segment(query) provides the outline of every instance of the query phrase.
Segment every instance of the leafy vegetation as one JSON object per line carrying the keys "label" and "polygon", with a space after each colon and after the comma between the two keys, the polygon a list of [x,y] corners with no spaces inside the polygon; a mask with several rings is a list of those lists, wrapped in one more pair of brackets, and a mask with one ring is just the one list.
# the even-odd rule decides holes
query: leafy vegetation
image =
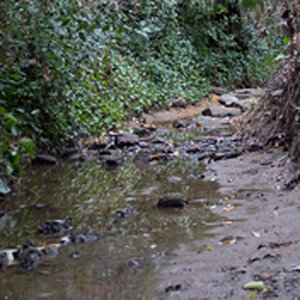
{"label": "leafy vegetation", "polygon": [[[109,0],[97,1],[68,0],[60,1],[22,1],[6,0],[0,2],[0,113],[1,117],[0,130],[2,138],[0,146],[1,164],[6,173],[20,172],[23,159],[33,155],[34,144],[39,149],[43,148],[49,150],[85,134],[99,134],[103,131],[119,126],[125,118],[154,106],[158,107],[166,104],[167,100],[175,96],[181,96],[193,102],[198,100],[208,92],[211,84],[244,85],[258,84],[266,79],[270,68],[265,66],[265,62],[274,54],[273,49],[277,49],[276,29],[265,38],[260,35],[259,29],[254,23],[254,14],[244,11],[238,0],[201,1],[197,0],[180,1],[176,0],[148,1],[126,0],[113,2]],[[254,1],[248,1],[247,5],[251,6]]]}

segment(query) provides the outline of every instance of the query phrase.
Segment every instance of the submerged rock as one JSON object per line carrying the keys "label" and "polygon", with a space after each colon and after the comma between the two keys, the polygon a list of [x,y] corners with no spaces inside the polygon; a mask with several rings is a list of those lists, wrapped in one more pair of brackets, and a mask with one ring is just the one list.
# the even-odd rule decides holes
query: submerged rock
{"label": "submerged rock", "polygon": [[66,158],[67,158],[77,153],[78,153],[78,149],[75,147],[69,148],[65,147],[67,148],[63,148],[61,151],[61,157]]}
{"label": "submerged rock", "polygon": [[158,208],[164,208],[177,207],[177,208],[185,206],[186,202],[183,197],[180,193],[170,193],[160,197],[158,202],[157,205]]}
{"label": "submerged rock", "polygon": [[57,234],[62,235],[71,230],[72,228],[72,220],[71,218],[68,218],[64,219],[59,219],[51,221],[48,221],[43,224],[39,226],[38,231],[41,234],[49,235],[53,234]]}
{"label": "submerged rock", "polygon": [[117,168],[122,166],[124,162],[124,157],[121,155],[100,155],[99,159],[101,160],[103,168],[106,169],[110,169]]}
{"label": "submerged rock", "polygon": [[137,144],[138,140],[138,136],[134,134],[128,133],[122,133],[124,134],[117,135],[116,138],[116,146],[121,148],[126,147],[133,146]]}
{"label": "submerged rock", "polygon": [[47,154],[38,154],[38,156],[37,154],[33,160],[33,163],[40,164],[54,165],[58,163],[58,161],[54,156]]}
{"label": "submerged rock", "polygon": [[20,263],[20,267],[25,270],[30,270],[39,263],[40,260],[42,259],[43,253],[42,251],[35,247],[30,247],[32,246],[29,247],[24,249],[20,254],[18,258]]}
{"label": "submerged rock", "polygon": [[118,209],[116,212],[116,216],[119,218],[126,219],[130,219],[139,215],[139,212],[133,208],[132,207],[128,207],[123,209]]}
{"label": "submerged rock", "polygon": [[8,195],[11,191],[10,187],[0,178],[0,196],[4,196]]}
{"label": "submerged rock", "polygon": [[71,241],[76,244],[88,243],[98,241],[100,237],[99,236],[97,233],[93,232],[88,232],[84,233],[73,233],[70,238],[71,238]]}

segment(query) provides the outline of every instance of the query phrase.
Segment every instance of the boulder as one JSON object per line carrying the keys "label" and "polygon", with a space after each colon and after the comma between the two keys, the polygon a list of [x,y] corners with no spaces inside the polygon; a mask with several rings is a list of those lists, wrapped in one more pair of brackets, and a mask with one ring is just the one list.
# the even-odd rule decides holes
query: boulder
{"label": "boulder", "polygon": [[183,197],[180,193],[168,193],[170,194],[166,194],[160,197],[158,202],[157,205],[158,208],[171,208],[169,207],[181,208],[185,206],[186,202]]}

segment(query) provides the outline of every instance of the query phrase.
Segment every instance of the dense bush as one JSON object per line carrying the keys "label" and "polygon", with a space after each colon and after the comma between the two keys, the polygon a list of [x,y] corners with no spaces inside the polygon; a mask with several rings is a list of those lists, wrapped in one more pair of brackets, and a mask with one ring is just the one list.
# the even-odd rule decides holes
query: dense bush
{"label": "dense bush", "polygon": [[58,145],[73,139],[82,134],[99,134],[103,131],[117,126],[130,115],[139,113],[150,107],[165,105],[169,99],[177,95],[193,101],[199,100],[209,89],[210,83],[245,85],[255,84],[266,78],[267,68],[260,63],[266,59],[275,40],[259,39],[259,31],[249,20],[249,15],[243,12],[237,0],[204,1],[200,0],[164,0],[160,1],[148,0],[98,1],[68,0],[40,1],[36,0],[26,1],[5,0],[0,2],[0,113],[1,117],[0,128],[2,138],[0,142],[1,164],[6,166],[6,172],[19,171],[21,158],[33,154],[33,142],[39,149],[43,147],[54,149]]}

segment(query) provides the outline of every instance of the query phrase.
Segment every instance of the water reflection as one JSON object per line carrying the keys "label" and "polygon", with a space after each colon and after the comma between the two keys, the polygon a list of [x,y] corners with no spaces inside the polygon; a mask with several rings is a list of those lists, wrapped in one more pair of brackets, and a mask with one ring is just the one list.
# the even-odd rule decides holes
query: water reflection
{"label": "water reflection", "polygon": [[[63,164],[52,167],[35,167],[29,170],[23,179],[22,186],[16,195],[1,204],[10,217],[0,229],[1,247],[5,248],[22,244],[29,238],[38,244],[45,242],[32,230],[48,219],[64,218],[68,216],[74,219],[76,231],[93,230],[102,235],[102,239],[97,243],[85,245],[73,245],[62,248],[60,256],[45,260],[29,274],[22,274],[16,267],[1,271],[0,298],[15,299],[134,299],[148,299],[153,295],[157,271],[165,260],[180,243],[202,238],[206,235],[207,228],[202,226],[202,221],[213,222],[219,218],[212,214],[206,204],[201,203],[181,209],[157,210],[156,205],[159,196],[168,192],[180,192],[188,199],[205,198],[213,202],[217,197],[217,184],[199,179],[204,167],[198,163],[182,159],[173,160],[166,165],[141,170],[128,159],[119,171],[105,171],[98,160],[85,163]],[[141,215],[130,220],[115,219],[115,210],[132,205]],[[173,183],[168,180],[172,175],[182,179]],[[71,254],[80,251],[80,259],[72,259]],[[137,265],[129,263],[133,260],[138,261]]]}

